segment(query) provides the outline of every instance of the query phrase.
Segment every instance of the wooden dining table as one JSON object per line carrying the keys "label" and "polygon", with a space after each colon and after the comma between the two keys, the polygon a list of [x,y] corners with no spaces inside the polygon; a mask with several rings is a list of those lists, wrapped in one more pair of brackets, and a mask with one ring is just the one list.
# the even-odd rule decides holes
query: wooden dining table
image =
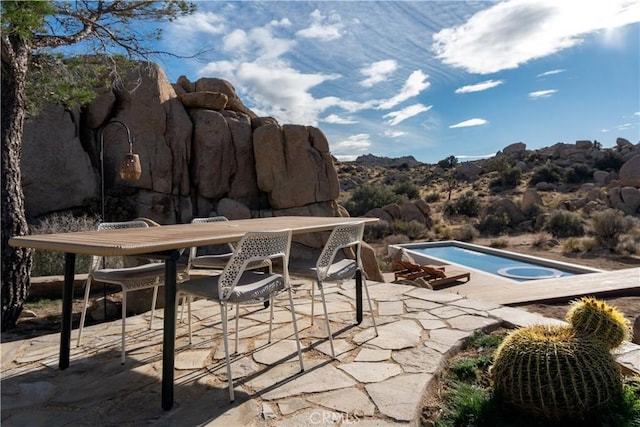
{"label": "wooden dining table", "polygon": [[[303,216],[279,216],[273,217],[226,221],[220,222],[168,225],[156,227],[16,236],[9,239],[10,246],[65,252],[65,262],[59,362],[59,369],[66,369],[69,365],[72,322],[73,285],[75,274],[75,255],[117,256],[138,255],[143,254],[147,257],[161,259],[165,261],[165,303],[164,310],[162,370],[162,406],[166,411],[173,407],[174,360],[176,329],[176,294],[177,262],[183,249],[235,242],[240,240],[244,234],[250,231],[269,231],[285,229],[291,229],[294,235],[299,234],[330,231],[338,224],[358,222],[373,223],[378,222],[377,218],[326,217]],[[362,322],[362,284],[361,271],[356,276],[356,323]]]}

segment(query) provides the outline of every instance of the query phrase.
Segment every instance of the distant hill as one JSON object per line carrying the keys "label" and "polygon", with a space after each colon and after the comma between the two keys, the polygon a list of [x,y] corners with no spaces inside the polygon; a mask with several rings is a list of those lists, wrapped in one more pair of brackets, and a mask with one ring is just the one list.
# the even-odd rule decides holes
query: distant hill
{"label": "distant hill", "polygon": [[402,166],[403,165],[411,167],[417,166],[421,164],[412,156],[406,156],[395,158],[382,157],[376,156],[372,154],[368,154],[357,157],[353,163],[366,166],[396,167]]}

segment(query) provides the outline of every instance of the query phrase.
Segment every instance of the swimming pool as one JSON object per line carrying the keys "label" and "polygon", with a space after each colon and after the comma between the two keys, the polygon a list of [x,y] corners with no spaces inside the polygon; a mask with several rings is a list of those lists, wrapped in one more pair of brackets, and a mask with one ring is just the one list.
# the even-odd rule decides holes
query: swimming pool
{"label": "swimming pool", "polygon": [[580,274],[600,272],[601,270],[529,256],[483,246],[455,241],[445,241],[441,242],[433,242],[395,245],[395,247],[409,251],[411,255],[422,263],[438,263],[455,264],[464,267],[478,270],[513,280],[517,282],[529,282],[534,280],[567,277]]}

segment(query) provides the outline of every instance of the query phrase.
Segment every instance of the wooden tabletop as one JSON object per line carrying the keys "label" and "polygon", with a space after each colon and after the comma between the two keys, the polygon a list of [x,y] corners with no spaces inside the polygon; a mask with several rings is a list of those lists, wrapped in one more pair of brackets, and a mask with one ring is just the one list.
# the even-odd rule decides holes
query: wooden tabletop
{"label": "wooden tabletop", "polygon": [[32,235],[12,237],[8,242],[12,246],[79,254],[106,256],[129,255],[159,252],[196,246],[203,246],[238,241],[248,231],[268,231],[290,229],[296,234],[331,230],[336,224],[357,222],[376,223],[378,218],[323,217],[305,216],[282,216],[275,217],[205,223],[170,225],[156,227],[63,233]]}

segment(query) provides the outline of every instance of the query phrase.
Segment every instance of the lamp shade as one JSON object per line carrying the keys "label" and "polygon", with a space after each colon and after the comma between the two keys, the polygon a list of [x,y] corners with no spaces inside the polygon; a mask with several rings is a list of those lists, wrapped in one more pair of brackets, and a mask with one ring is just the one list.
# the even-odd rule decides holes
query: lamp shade
{"label": "lamp shade", "polygon": [[127,153],[123,158],[121,162],[120,167],[119,174],[121,179],[127,181],[135,181],[140,179],[142,171],[139,157],[137,154]]}

